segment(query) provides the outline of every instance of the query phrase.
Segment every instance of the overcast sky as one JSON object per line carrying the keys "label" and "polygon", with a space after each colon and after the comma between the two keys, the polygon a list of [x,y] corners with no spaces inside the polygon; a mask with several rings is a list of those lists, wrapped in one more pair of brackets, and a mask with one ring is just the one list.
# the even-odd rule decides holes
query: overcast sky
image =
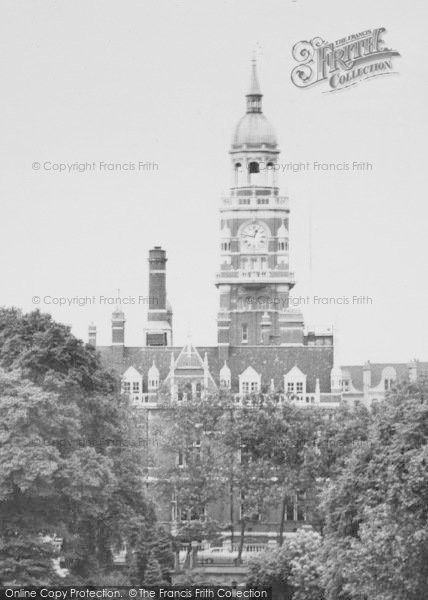
{"label": "overcast sky", "polygon": [[[174,309],[174,343],[183,344],[189,329],[196,344],[215,345],[218,296],[214,281],[219,261],[219,202],[230,183],[228,150],[232,131],[245,109],[251,54],[256,49],[264,111],[276,130],[282,152],[279,162],[372,162],[371,172],[287,172],[280,177],[281,191],[291,200],[291,263],[297,282],[293,295],[343,296],[368,295],[374,304],[358,306],[304,305],[306,324],[313,329],[335,328],[340,362],[428,360],[427,188],[427,60],[425,44],[428,7],[424,0],[401,2],[362,0],[347,7],[342,0],[242,0],[123,1],[94,0],[3,0],[1,11],[1,202],[0,249],[2,260],[1,304],[32,310],[32,297],[115,296],[118,287],[122,296],[148,296],[148,249],[161,244],[168,252],[168,294]],[[329,94],[325,85],[302,90],[291,84],[292,44],[318,36],[331,41],[375,27],[386,27],[385,42],[402,55],[393,62],[399,74],[372,79],[341,92]],[[75,334],[86,339],[88,323],[97,323],[99,344],[110,344],[110,305],[58,307],[41,303],[40,308],[52,313],[57,320],[71,325]],[[146,306],[137,304],[126,310],[126,344],[142,345]],[[99,161],[118,163],[156,162],[159,170],[100,171]],[[96,171],[58,173],[42,167],[46,163],[96,162]]]}

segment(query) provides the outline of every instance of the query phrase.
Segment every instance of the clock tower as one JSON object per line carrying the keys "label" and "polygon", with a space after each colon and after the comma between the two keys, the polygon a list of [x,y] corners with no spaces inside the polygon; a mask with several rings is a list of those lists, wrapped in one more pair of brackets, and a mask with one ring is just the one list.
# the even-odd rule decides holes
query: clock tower
{"label": "clock tower", "polygon": [[289,214],[288,197],[280,196],[277,181],[279,150],[275,133],[271,125],[262,112],[262,95],[258,79],[255,60],[252,60],[250,87],[246,97],[246,114],[240,119],[233,133],[230,151],[231,161],[231,183],[230,194],[222,200],[220,211],[221,225],[221,262],[216,281],[220,294],[220,309],[218,315],[218,343],[222,357],[227,358],[230,347],[255,346],[303,346],[303,318],[301,312],[289,307],[289,294],[294,284],[294,278],[289,269]]}

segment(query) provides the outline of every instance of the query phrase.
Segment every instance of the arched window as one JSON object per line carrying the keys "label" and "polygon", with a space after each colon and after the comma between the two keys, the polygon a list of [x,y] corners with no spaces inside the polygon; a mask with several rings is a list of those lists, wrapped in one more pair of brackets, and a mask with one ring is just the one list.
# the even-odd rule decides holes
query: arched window
{"label": "arched window", "polygon": [[266,180],[265,182],[267,186],[274,187],[276,184],[276,179],[275,174],[276,172],[274,163],[270,161],[266,165]]}
{"label": "arched window", "polygon": [[249,180],[249,184],[258,186],[265,185],[263,180],[264,174],[260,172],[260,164],[256,161],[251,161],[248,166]]}
{"label": "arched window", "polygon": [[244,170],[241,163],[237,162],[234,166],[234,182],[235,186],[239,186],[245,184],[245,182],[243,178],[243,174]]}

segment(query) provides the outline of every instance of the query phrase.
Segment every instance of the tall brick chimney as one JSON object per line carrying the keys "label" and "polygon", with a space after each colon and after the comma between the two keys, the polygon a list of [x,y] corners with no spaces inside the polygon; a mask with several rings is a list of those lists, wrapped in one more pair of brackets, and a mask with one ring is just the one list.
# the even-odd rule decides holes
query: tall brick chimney
{"label": "tall brick chimney", "polygon": [[166,261],[167,263],[166,252],[160,246],[156,246],[149,251],[149,321],[160,321],[165,320],[166,304]]}
{"label": "tall brick chimney", "polygon": [[147,326],[145,329],[145,342],[147,346],[172,346],[172,309],[167,299],[166,286],[166,252],[160,246],[156,246],[149,251],[149,297],[148,320]]}
{"label": "tall brick chimney", "polygon": [[112,346],[124,346],[125,340],[125,316],[123,311],[117,306],[112,314]]}

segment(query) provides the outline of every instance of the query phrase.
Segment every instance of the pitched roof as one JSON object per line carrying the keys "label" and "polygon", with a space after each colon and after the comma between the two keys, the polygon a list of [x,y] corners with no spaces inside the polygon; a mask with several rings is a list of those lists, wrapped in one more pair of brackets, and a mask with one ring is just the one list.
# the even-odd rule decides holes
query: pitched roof
{"label": "pitched roof", "polygon": [[[330,391],[330,374],[333,364],[333,348],[329,346],[303,346],[289,347],[259,346],[242,346],[238,347],[230,347],[227,363],[231,371],[231,389],[238,389],[239,375],[250,365],[254,367],[261,376],[262,385],[270,385],[270,380],[274,379],[276,389],[283,389],[283,376],[296,365],[307,376],[306,385],[308,394],[314,392],[316,379],[319,378],[322,393]],[[154,360],[159,371],[161,381],[165,380],[170,370],[171,356],[177,357],[183,347],[126,347],[122,348],[109,346],[97,347],[105,367],[115,370],[119,376],[130,366],[134,366],[143,376],[143,380],[147,382],[147,374]],[[224,364],[224,358],[220,355],[218,346],[205,346],[196,348],[200,357],[207,353],[209,370],[215,381],[219,379],[220,370]]]}
{"label": "pitched roof", "polygon": [[189,369],[204,370],[204,363],[199,353],[190,341],[188,341],[181,351],[177,359],[174,364],[174,369]]}
{"label": "pitched roof", "polygon": [[[408,380],[408,371],[409,367],[408,363],[370,363],[371,379],[371,387],[375,387],[381,383],[383,370],[388,367],[392,367],[395,369],[398,381]],[[360,365],[347,365],[341,367],[343,376],[343,378],[347,378],[351,379],[354,388],[363,391],[363,364]],[[416,361],[418,376],[428,377],[428,363]]]}
{"label": "pitched roof", "polygon": [[240,381],[242,377],[243,380],[247,378],[252,379],[260,379],[260,375],[252,366],[248,366],[239,376]]}
{"label": "pitched roof", "polygon": [[306,378],[306,374],[301,371],[298,367],[299,366],[295,365],[285,374],[285,378],[288,379],[294,379],[298,378],[299,379],[304,379]]}

